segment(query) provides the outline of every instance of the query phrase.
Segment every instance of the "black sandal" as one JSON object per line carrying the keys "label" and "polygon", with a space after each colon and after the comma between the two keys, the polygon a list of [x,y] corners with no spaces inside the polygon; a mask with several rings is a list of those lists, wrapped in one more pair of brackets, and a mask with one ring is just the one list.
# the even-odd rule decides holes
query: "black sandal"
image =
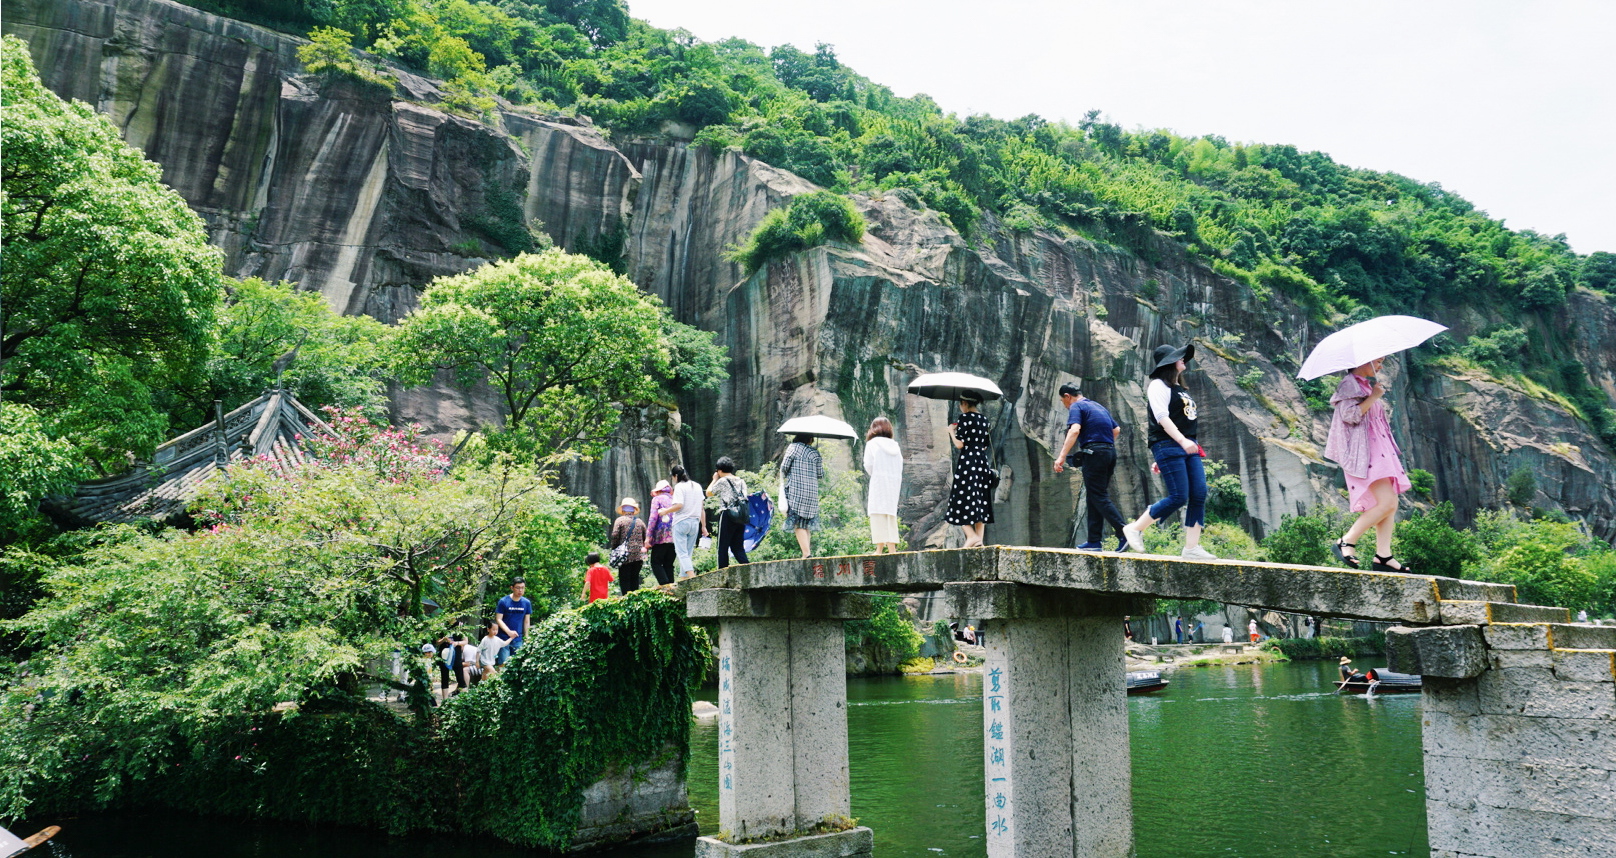
{"label": "black sandal", "polygon": [[1412,568],[1398,560],[1399,566],[1395,567],[1388,564],[1397,559],[1393,556],[1385,556],[1375,555],[1372,564],[1372,571],[1404,573],[1413,573]]}
{"label": "black sandal", "polygon": [[[1332,552],[1337,559],[1349,567],[1356,569],[1360,568],[1360,563],[1358,558],[1355,553],[1356,543],[1345,543],[1344,540],[1339,540],[1331,546]],[[1354,555],[1346,555],[1343,549],[1354,549]]]}

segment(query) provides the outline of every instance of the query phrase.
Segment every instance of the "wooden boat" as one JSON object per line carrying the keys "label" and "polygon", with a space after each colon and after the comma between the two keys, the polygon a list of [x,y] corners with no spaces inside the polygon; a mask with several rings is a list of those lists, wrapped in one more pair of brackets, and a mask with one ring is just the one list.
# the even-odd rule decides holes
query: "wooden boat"
{"label": "wooden boat", "polygon": [[1374,667],[1365,673],[1356,673],[1344,680],[1335,682],[1339,692],[1384,694],[1401,693],[1419,693],[1422,688],[1422,679],[1420,675],[1398,673]]}
{"label": "wooden boat", "polygon": [[25,853],[47,841],[60,831],[59,826],[49,826],[26,838],[19,838],[0,827],[0,858],[14,858]]}
{"label": "wooden boat", "polygon": [[1136,671],[1126,673],[1126,694],[1131,695],[1146,694],[1161,690],[1170,683],[1157,671]]}

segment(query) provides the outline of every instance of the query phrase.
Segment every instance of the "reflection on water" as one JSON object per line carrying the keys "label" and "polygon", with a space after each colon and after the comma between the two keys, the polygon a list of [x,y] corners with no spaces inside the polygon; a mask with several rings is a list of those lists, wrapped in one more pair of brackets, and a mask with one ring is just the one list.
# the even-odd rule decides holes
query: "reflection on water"
{"label": "reflection on water", "polygon": [[[1419,732],[1419,694],[1370,698],[1333,694],[1334,664],[1223,667],[1174,672],[1164,693],[1129,698],[1136,840],[1140,858],[1216,855],[1275,858],[1307,854],[1349,858],[1427,854]],[[853,815],[874,830],[879,858],[906,856],[984,856],[980,675],[959,674],[911,678],[850,681],[848,715]],[[161,855],[257,856],[302,855],[335,858],[471,855],[504,858],[534,853],[481,838],[412,835],[401,839],[350,829],[241,823],[140,813],[52,821],[65,828],[51,854],[64,858],[144,858]],[[692,736],[691,797],[704,833],[717,831],[716,722],[697,723]],[[601,858],[690,858],[689,842],[593,853]]]}
{"label": "reflection on water", "polygon": [[[1348,858],[1396,855],[1427,856],[1419,726],[1419,695],[1344,696],[1334,693],[1335,664],[1319,662],[1268,666],[1228,666],[1172,672],[1165,692],[1129,698],[1136,844],[1139,858],[1177,858],[1206,855],[1282,858],[1309,854]],[[877,856],[984,856],[980,674],[850,681],[848,714],[853,816],[875,831]],[[716,723],[697,726],[691,771],[691,792],[706,834],[716,830]]]}

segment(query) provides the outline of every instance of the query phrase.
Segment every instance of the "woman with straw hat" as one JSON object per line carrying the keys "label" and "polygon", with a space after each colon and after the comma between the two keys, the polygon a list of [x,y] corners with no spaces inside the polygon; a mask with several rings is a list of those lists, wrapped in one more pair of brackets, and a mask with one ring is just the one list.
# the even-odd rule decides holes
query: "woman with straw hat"
{"label": "woman with straw hat", "polygon": [[[611,557],[617,562],[620,591],[624,596],[639,588],[641,571],[645,555],[646,525],[637,516],[639,509],[638,501],[631,497],[624,497],[618,507],[619,516],[614,523],[610,535],[609,548],[613,549]],[[625,551],[618,551],[620,546],[626,547]]]}

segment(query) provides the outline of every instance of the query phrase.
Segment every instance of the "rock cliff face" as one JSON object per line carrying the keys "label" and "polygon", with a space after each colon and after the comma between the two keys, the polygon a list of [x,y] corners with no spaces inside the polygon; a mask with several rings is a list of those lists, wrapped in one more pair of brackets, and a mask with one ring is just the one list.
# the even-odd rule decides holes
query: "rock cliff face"
{"label": "rock cliff face", "polygon": [[[1143,439],[1143,362],[1155,344],[1195,339],[1200,357],[1188,383],[1202,405],[1202,443],[1242,479],[1251,513],[1247,525],[1258,534],[1320,501],[1342,502],[1339,471],[1321,459],[1326,417],[1309,411],[1290,374],[1320,333],[1284,298],[1257,301],[1249,289],[1211,272],[1165,239],[1142,255],[1069,237],[985,227],[969,242],[900,193],[855,200],[871,224],[861,246],[822,246],[748,276],[720,255],[772,208],[812,185],[751,158],[660,141],[611,141],[586,123],[505,111],[495,126],[444,113],[433,82],[401,72],[395,96],[319,83],[297,67],[296,39],[161,0],[4,0],[4,30],[26,39],[48,87],[96,105],[164,170],[164,177],[205,217],[233,275],[287,279],[322,293],[336,309],[392,321],[406,314],[429,279],[478,265],[502,234],[536,225],[569,250],[621,236],[629,275],[685,321],[716,332],[733,356],[728,384],[671,414],[635,412],[619,431],[621,443],[600,462],[571,469],[566,480],[608,509],[623,493],[644,497],[677,450],[699,476],[723,453],[752,468],[784,450],[772,428],[785,418],[817,409],[862,426],[879,413],[892,417],[908,460],[902,515],[916,545],[959,540],[940,520],[949,474],[947,406],[903,394],[916,372],[951,369],[992,377],[1007,393],[1006,482],[990,540],[1003,543],[1068,544],[1077,478],[1050,474],[1051,452],[1065,430],[1055,388],[1074,378],[1124,424],[1116,493],[1125,514],[1135,513],[1157,493]],[[1562,407],[1479,376],[1400,373],[1393,366],[1391,403],[1408,465],[1435,473],[1437,494],[1464,510],[1496,503],[1505,477],[1524,466],[1536,476],[1539,505],[1563,508],[1607,540],[1616,539],[1616,457]],[[1616,397],[1616,311],[1601,297],[1579,292],[1558,321],[1595,384]],[[396,415],[442,433],[498,417],[491,397],[441,385],[396,393]],[[831,444],[827,459],[847,465],[857,459],[852,445]]]}

